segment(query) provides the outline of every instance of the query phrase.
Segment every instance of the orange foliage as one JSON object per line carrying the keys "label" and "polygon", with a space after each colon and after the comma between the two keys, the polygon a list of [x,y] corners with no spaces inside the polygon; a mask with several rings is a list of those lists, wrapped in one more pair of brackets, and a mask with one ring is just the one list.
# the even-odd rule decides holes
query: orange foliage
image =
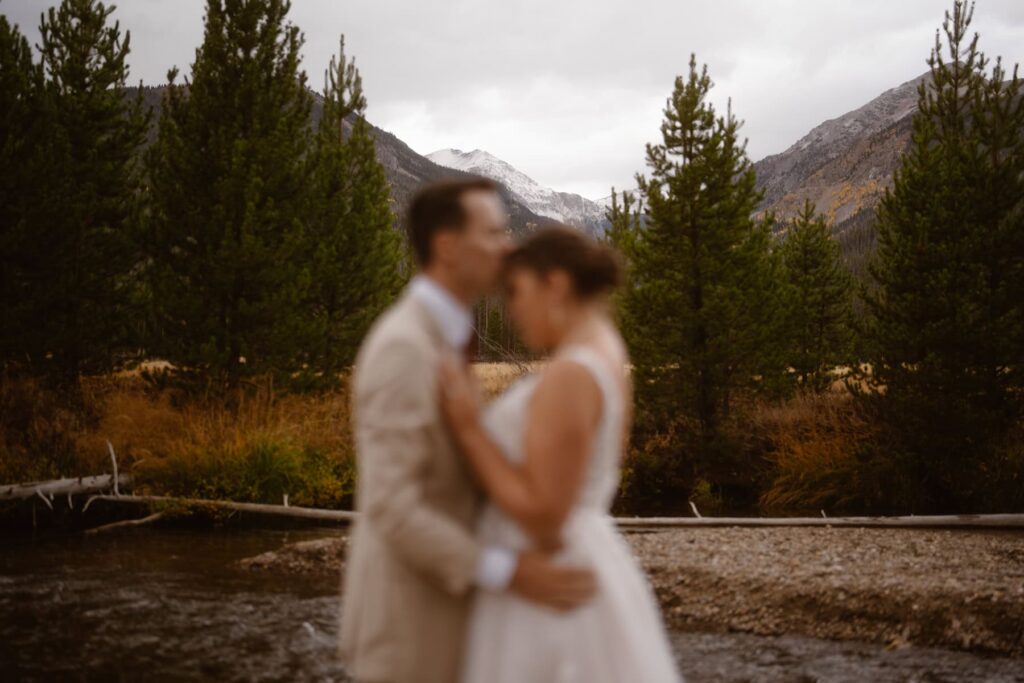
{"label": "orange foliage", "polygon": [[773,470],[772,480],[761,495],[760,506],[769,511],[789,510],[812,511],[842,509],[856,500],[861,469],[857,458],[858,448],[873,436],[874,430],[851,396],[845,392],[833,390],[819,394],[800,394],[781,405],[759,405],[751,413],[751,430],[762,435],[770,447],[765,455]]}

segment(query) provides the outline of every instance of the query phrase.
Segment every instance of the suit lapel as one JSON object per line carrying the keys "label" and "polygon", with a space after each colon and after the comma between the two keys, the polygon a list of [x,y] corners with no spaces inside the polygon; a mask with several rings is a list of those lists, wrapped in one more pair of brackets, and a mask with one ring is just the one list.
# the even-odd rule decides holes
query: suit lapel
{"label": "suit lapel", "polygon": [[[408,314],[412,323],[424,329],[434,347],[445,352],[457,353],[450,345],[440,326],[425,304],[406,290],[399,305],[403,307],[402,314]],[[445,440],[449,445],[443,459],[449,460],[460,473],[460,481],[472,491],[477,504],[482,503],[485,499],[484,493],[472,476],[467,463],[456,454],[455,446],[447,429],[442,422],[438,422],[438,428],[443,432]]]}

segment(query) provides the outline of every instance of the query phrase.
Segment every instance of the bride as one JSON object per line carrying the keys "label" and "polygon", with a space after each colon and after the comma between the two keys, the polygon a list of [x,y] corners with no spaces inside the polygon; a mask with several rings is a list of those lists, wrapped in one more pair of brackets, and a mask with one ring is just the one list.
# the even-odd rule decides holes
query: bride
{"label": "bride", "polygon": [[472,609],[463,673],[466,683],[659,682],[681,681],[653,594],[608,512],[619,482],[619,467],[629,429],[632,392],[624,344],[608,312],[607,298],[621,277],[614,253],[570,228],[556,227],[537,232],[512,252],[506,264],[507,308],[526,346],[551,355],[543,369],[522,379],[483,411],[469,369],[452,361],[441,367],[442,409],[453,435],[490,500],[477,528],[483,542],[516,550],[538,549],[554,553],[557,560],[592,568],[599,588],[593,601],[569,614],[548,610],[507,592],[479,592]]}

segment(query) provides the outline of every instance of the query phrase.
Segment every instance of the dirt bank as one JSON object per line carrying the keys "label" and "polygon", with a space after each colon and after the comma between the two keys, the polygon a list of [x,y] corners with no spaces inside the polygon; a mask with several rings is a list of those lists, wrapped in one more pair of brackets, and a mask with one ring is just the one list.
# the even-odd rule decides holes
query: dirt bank
{"label": "dirt bank", "polygon": [[[626,535],[648,574],[672,628],[687,631],[732,631],[767,635],[792,634],[883,643],[895,647],[914,644],[1024,656],[1024,537],[1023,533],[944,530],[801,528],[692,528]],[[242,561],[253,570],[319,574],[339,572],[343,565],[345,538],[334,536],[295,544]]]}

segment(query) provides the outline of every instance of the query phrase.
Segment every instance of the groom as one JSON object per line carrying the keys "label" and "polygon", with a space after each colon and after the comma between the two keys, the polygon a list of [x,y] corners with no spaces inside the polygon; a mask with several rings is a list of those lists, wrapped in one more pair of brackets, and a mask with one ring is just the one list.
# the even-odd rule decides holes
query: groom
{"label": "groom", "polygon": [[509,244],[504,206],[494,183],[484,178],[439,183],[421,190],[412,201],[408,217],[409,241],[421,270],[395,305],[376,321],[358,355],[353,381],[355,432],[359,474],[356,505],[361,514],[353,530],[345,578],[340,650],[355,681],[379,683],[452,683],[457,680],[472,590],[510,590],[550,608],[568,610],[586,602],[595,588],[590,572],[551,564],[542,554],[479,546],[473,531],[482,498],[447,433],[437,403],[438,362],[447,354],[463,355],[474,333],[471,306],[495,288]]}

